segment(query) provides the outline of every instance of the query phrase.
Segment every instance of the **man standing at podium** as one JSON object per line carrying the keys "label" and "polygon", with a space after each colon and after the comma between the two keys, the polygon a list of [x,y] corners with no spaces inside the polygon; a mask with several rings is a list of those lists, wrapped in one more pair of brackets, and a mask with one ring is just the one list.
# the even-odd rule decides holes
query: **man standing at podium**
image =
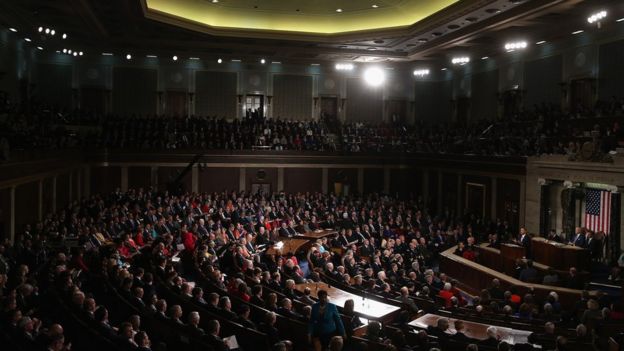
{"label": "man standing at podium", "polygon": [[525,248],[525,257],[530,258],[531,258],[531,239],[529,235],[524,227],[520,227],[520,233],[519,237],[517,241],[518,245],[519,245]]}
{"label": "man standing at podium", "polygon": [[585,247],[585,243],[586,239],[582,229],[581,227],[576,227],[575,230],[575,234],[569,244],[579,247]]}

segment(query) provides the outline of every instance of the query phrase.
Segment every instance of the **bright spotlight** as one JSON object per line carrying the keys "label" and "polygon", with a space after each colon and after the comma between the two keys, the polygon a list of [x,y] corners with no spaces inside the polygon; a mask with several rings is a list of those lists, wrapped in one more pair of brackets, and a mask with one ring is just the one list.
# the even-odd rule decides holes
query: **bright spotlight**
{"label": "bright spotlight", "polygon": [[385,74],[383,70],[378,67],[371,67],[367,69],[366,69],[364,73],[364,81],[371,86],[375,87],[379,86],[383,84],[385,80]]}
{"label": "bright spotlight", "polygon": [[48,34],[50,33],[50,29],[49,28],[45,28],[45,33]]}
{"label": "bright spotlight", "polygon": [[223,62],[221,58],[220,57],[217,61],[218,64],[221,64]]}
{"label": "bright spotlight", "polygon": [[354,66],[354,65],[350,63],[348,63],[340,64],[340,63],[335,65],[336,70],[345,70],[350,71],[348,70],[353,70]]}
{"label": "bright spotlight", "polygon": [[31,39],[29,38],[25,38],[23,39],[27,42],[31,42]]}
{"label": "bright spotlight", "polygon": [[68,50],[64,48],[62,51],[63,53],[67,53]]}
{"label": "bright spotlight", "polygon": [[178,59],[178,58],[175,54],[173,57],[173,61],[177,61]]}
{"label": "bright spotlight", "polygon": [[56,32],[55,31],[53,28],[50,32],[50,35],[54,36]]}
{"label": "bright spotlight", "polygon": [[266,61],[264,58],[260,60],[261,65],[262,64],[265,64],[266,62]]}
{"label": "bright spotlight", "polygon": [[67,37],[68,37],[66,33],[63,33],[62,38],[63,39],[67,39]]}
{"label": "bright spotlight", "polygon": [[607,12],[603,10],[603,11],[598,12],[593,14],[589,17],[588,16],[587,20],[590,24],[593,23],[598,22],[607,16]]}
{"label": "bright spotlight", "polygon": [[42,32],[43,31],[43,27],[38,27],[38,32]]}
{"label": "bright spotlight", "polygon": [[429,75],[430,72],[429,69],[418,69],[420,70],[415,70],[413,71],[413,75],[419,77],[423,77]]}
{"label": "bright spotlight", "polygon": [[67,52],[68,54],[72,54],[72,50],[70,49],[68,49]]}
{"label": "bright spotlight", "polygon": [[455,57],[457,58],[453,58],[452,61],[453,64],[458,64],[462,65],[466,64],[470,62],[470,58],[468,57]]}
{"label": "bright spotlight", "polygon": [[132,59],[132,55],[131,54],[127,54],[126,57],[127,60],[131,60]]}
{"label": "bright spotlight", "polygon": [[81,51],[79,52],[79,56],[83,56],[84,53]]}
{"label": "bright spotlight", "polygon": [[526,49],[528,45],[526,41],[522,41],[518,42],[513,42],[505,44],[505,50],[509,51],[513,51],[517,49]]}
{"label": "bright spotlight", "polygon": [[16,31],[17,33],[17,29],[10,27],[12,28],[9,28],[10,31],[15,33]]}
{"label": "bright spotlight", "polygon": [[78,56],[78,53],[74,51],[73,54],[73,56]]}

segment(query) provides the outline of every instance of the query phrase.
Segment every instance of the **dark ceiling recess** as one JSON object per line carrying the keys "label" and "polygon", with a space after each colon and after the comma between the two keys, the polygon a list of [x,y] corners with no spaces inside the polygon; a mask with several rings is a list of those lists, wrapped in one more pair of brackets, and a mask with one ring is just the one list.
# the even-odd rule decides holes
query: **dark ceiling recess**
{"label": "dark ceiling recess", "polygon": [[436,37],[440,36],[444,33],[438,32],[433,32],[432,35]]}
{"label": "dark ceiling recess", "polygon": [[384,42],[384,40],[375,40],[374,43],[377,44],[383,44]]}
{"label": "dark ceiling recess", "polygon": [[447,28],[452,30],[460,28],[460,26],[456,24],[450,24],[452,25],[448,25]]}
{"label": "dark ceiling recess", "polygon": [[467,20],[466,21],[473,23],[479,20],[478,19],[477,17],[469,17],[465,19]]}

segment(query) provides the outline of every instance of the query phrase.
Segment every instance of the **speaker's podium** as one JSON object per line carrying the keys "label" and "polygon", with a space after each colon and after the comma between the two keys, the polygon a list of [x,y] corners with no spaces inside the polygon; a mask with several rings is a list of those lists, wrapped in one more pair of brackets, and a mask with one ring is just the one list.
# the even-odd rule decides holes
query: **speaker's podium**
{"label": "speaker's podium", "polygon": [[505,274],[512,276],[514,276],[515,267],[515,263],[516,259],[521,259],[526,256],[526,251],[524,247],[513,243],[502,243],[500,247],[500,252],[503,259],[502,260],[503,265],[502,269]]}

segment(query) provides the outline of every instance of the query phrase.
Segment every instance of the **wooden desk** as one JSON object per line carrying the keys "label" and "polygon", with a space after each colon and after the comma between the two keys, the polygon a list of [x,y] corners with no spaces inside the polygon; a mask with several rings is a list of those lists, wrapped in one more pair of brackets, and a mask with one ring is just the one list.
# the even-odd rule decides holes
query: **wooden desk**
{"label": "wooden desk", "polygon": [[[528,336],[532,333],[529,331],[517,330],[500,326],[496,326],[501,341],[505,341],[510,344],[525,343],[528,341]],[[463,320],[464,324],[464,332],[466,336],[477,339],[483,340],[487,338],[486,330],[490,325],[483,324],[475,322]],[[447,318],[445,317],[433,314],[426,314],[410,322],[409,325],[419,328],[426,328],[429,326],[436,326],[439,318]],[[454,323],[457,319],[452,318],[448,318],[450,322],[448,332],[449,335],[455,334]]]}
{"label": "wooden desk", "polygon": [[515,268],[515,261],[518,259],[523,259],[526,255],[526,249],[522,246],[514,244],[507,243],[503,243],[500,247],[500,251],[502,259],[501,263],[504,273],[512,276]]}
{"label": "wooden desk", "polygon": [[308,239],[303,239],[287,238],[280,241],[284,245],[279,249],[275,246],[268,248],[266,253],[270,255],[285,255],[289,253],[295,254],[296,252],[306,244],[307,244],[311,241]]}
{"label": "wooden desk", "polygon": [[391,321],[394,317],[401,309],[400,307],[369,299],[363,299],[363,297],[340,289],[333,286],[329,287],[325,282],[320,282],[318,283],[309,283],[297,284],[295,289],[303,293],[304,289],[308,287],[310,288],[312,297],[317,298],[318,290],[322,289],[328,292],[329,301],[341,308],[343,307],[346,300],[350,299],[354,300],[354,308],[355,312],[368,319],[379,320],[384,322]]}
{"label": "wooden desk", "polygon": [[337,231],[333,229],[319,229],[321,230],[309,231],[297,236],[297,237],[315,240],[329,236],[331,236],[337,234]]}
{"label": "wooden desk", "polygon": [[551,267],[557,270],[568,271],[570,267],[576,267],[578,271],[583,271],[588,269],[589,253],[586,249],[570,245],[549,241],[542,237],[534,237],[532,240],[532,251],[534,256],[534,260]]}
{"label": "wooden desk", "polygon": [[[491,286],[491,281],[495,278],[499,279],[502,288],[507,289],[514,285],[521,296],[532,290],[538,299],[545,301],[550,291],[555,291],[559,296],[559,300],[563,307],[572,309],[581,296],[581,290],[572,289],[536,284],[526,283],[500,272],[500,269],[492,269],[454,254],[455,246],[440,253],[440,271],[445,273],[452,277],[457,279],[462,283],[478,291]],[[596,296],[596,291],[590,291],[590,295]]]}

